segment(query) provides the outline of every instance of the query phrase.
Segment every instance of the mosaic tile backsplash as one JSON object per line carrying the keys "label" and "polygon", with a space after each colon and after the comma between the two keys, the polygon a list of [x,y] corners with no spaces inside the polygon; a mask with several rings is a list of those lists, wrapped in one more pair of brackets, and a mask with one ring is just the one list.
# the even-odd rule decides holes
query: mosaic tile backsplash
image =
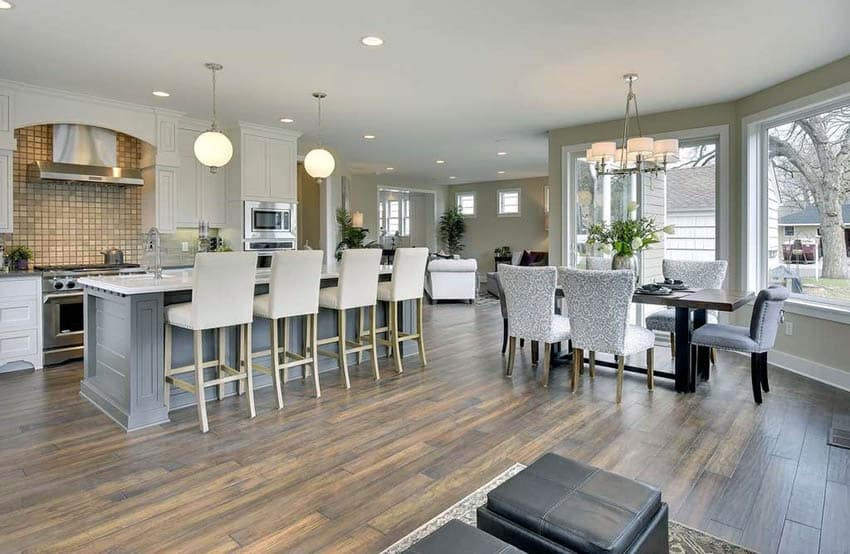
{"label": "mosaic tile backsplash", "polygon": [[[16,130],[17,150],[14,155],[14,234],[2,236],[6,247],[23,244],[33,249],[35,265],[102,263],[100,251],[114,246],[123,250],[127,264],[139,262],[142,248],[141,225],[141,187],[108,186],[86,183],[27,183],[28,164],[34,161],[52,160],[52,125],[37,125]],[[133,137],[117,133],[117,158],[119,166],[138,168],[141,154],[141,142]]]}

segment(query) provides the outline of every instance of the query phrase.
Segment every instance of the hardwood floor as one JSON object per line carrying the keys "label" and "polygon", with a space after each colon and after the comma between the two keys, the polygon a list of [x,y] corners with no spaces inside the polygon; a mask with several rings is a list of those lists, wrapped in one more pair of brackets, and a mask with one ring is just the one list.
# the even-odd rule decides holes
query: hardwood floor
{"label": "hardwood floor", "polygon": [[[585,372],[576,395],[570,394],[566,368],[553,369],[548,390],[535,382],[528,346],[520,351],[512,380],[505,379],[500,351],[502,323],[497,302],[477,306],[444,304],[426,307],[425,332],[429,366],[421,369],[415,356],[406,359],[404,375],[395,374],[391,360],[381,360],[382,381],[375,383],[368,362],[351,369],[352,389],[345,391],[338,373],[322,374],[322,399],[313,399],[311,382],[288,382],[285,409],[277,412],[273,387],[257,391],[257,418],[249,421],[245,397],[208,403],[210,434],[199,434],[194,407],[175,412],[171,423],[127,435],[79,396],[80,363],[36,372],[0,375],[0,551],[214,551],[375,552],[391,544],[516,462],[526,463],[551,450],[659,486],[675,520],[763,552],[848,552],[850,537],[850,452],[825,444],[832,417],[850,417],[850,394],[771,367],[771,390],[761,407],[753,403],[746,358],[721,354],[711,380],[692,395],[675,394],[668,380],[657,379],[655,392],[647,392],[643,375],[626,375],[622,405],[616,406],[614,371],[598,366],[594,382]],[[669,365],[669,351],[659,349],[655,356],[659,370]]]}

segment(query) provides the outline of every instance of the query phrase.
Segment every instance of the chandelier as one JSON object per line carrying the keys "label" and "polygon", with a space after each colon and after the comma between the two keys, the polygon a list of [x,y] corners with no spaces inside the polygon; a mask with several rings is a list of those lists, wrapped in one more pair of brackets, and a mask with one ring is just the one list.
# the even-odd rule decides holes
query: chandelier
{"label": "chandelier", "polygon": [[[655,140],[651,137],[644,137],[641,128],[636,95],[633,90],[633,84],[639,77],[634,73],[627,73],[622,77],[628,84],[628,90],[623,130],[622,148],[618,148],[616,142],[594,142],[586,153],[587,162],[594,163],[597,175],[626,175],[642,173],[656,174],[666,172],[667,164],[678,159],[678,139],[665,139]],[[629,138],[629,125],[632,103],[634,107],[634,117],[637,129],[637,136]]]}

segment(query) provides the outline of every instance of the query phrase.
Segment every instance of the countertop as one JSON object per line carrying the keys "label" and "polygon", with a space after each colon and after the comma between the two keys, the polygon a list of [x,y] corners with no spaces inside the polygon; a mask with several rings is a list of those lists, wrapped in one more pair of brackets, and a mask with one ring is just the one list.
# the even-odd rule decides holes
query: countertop
{"label": "countertop", "polygon": [[[85,277],[78,279],[78,283],[87,288],[95,288],[126,295],[184,291],[192,289],[192,269],[184,269],[180,270],[164,270],[162,279],[155,279],[151,273]],[[334,279],[339,277],[339,266],[334,264],[323,267],[321,279]],[[271,269],[258,269],[256,275],[256,284],[265,284],[270,281]],[[392,265],[380,265],[379,274],[383,275],[392,274]]]}
{"label": "countertop", "polygon": [[42,277],[42,271],[31,270],[11,270],[7,272],[0,272],[0,278],[11,278]]}

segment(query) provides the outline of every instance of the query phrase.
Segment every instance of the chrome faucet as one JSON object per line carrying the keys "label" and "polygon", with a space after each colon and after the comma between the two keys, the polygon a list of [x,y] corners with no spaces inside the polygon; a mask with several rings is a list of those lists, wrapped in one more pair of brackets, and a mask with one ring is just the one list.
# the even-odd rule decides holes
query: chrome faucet
{"label": "chrome faucet", "polygon": [[155,279],[162,279],[161,246],[161,242],[160,231],[155,227],[151,227],[147,234],[147,247],[154,250],[154,265],[153,270]]}

